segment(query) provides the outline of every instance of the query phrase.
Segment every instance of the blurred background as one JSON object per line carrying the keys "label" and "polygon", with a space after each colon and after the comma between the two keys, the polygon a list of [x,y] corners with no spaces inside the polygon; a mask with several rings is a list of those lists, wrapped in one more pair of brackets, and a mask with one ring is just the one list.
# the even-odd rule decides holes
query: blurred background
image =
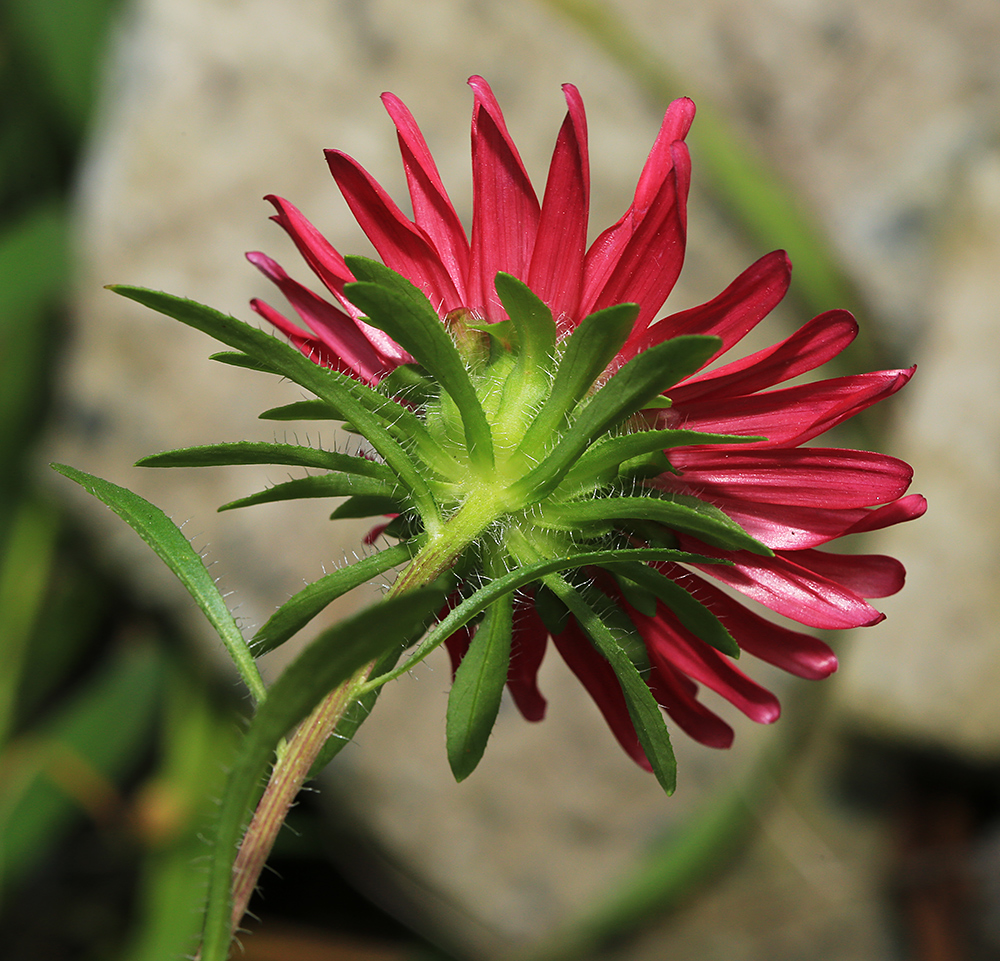
{"label": "blurred background", "polygon": [[[272,295],[241,253],[264,248],[304,281],[307,275],[260,197],[274,192],[296,203],[342,252],[370,252],[327,172],[321,149],[338,146],[359,159],[397,199],[406,194],[392,126],[377,100],[383,89],[399,94],[419,121],[461,215],[469,221],[468,75],[488,78],[539,190],[564,110],[559,84],[579,86],[590,122],[593,234],[621,216],[668,101],[684,94],[696,99],[688,257],[671,311],[708,300],[762,253],[784,246],[795,264],[792,292],[760,334],[770,343],[825,308],[851,307],[865,332],[843,361],[851,370],[920,365],[911,386],[839,440],[907,458],[932,506],[926,518],[860,546],[902,558],[910,584],[884,604],[888,621],[835,644],[844,667],[821,687],[747,670],[781,692],[786,717],[765,731],[719,707],[738,731],[735,748],[722,754],[678,742],[680,789],[669,799],[622,754],[558,663],[542,668],[550,717],[534,726],[506,709],[476,775],[456,786],[445,765],[442,724],[449,674],[442,658],[391,686],[357,738],[295,810],[278,846],[242,946],[249,961],[496,959],[939,961],[1000,958],[1000,568],[996,478],[1000,472],[1000,57],[1000,4],[984,0],[298,0],[9,0],[0,7],[0,936],[3,958],[161,961],[194,951],[211,813],[248,704],[180,587],[127,527],[46,469],[57,458],[139,491],[184,525],[250,631],[301,585],[357,551],[366,526],[319,527],[311,505],[271,505],[217,517],[215,506],[283,477],[275,469],[151,472],[130,467],[139,456],[168,447],[274,436],[257,412],[300,397],[293,387],[209,362],[213,343],[102,289],[116,281],[166,289],[249,319],[248,298]],[[331,618],[366,602],[363,596],[335,606]]]}

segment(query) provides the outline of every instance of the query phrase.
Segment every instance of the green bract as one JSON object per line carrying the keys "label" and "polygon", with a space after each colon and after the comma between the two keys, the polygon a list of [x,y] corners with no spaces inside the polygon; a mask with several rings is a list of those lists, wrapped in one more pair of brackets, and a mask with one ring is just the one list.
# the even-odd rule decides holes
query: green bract
{"label": "green bract", "polygon": [[681,445],[739,443],[751,438],[676,430],[654,430],[642,412],[669,406],[669,388],[701,368],[720,346],[718,337],[681,336],[652,347],[615,370],[615,359],[632,330],[639,308],[625,303],[590,314],[561,342],[550,309],[523,283],[509,274],[498,273],[495,287],[509,319],[490,326],[456,311],[443,322],[420,289],[379,262],[347,258],[357,282],[346,285],[345,294],[365,315],[366,322],[390,335],[416,361],[387,374],[376,389],[316,364],[289,346],[241,322],[194,303],[137,288],[116,288],[119,292],[208,333],[235,350],[215,355],[221,362],[285,376],[317,397],[263,413],[273,419],[335,419],[365,438],[374,453],[365,457],[278,443],[223,444],[153,455],[139,464],[165,467],[268,463],[306,467],[314,472],[223,505],[227,509],[292,498],[344,498],[332,517],[396,516],[385,532],[402,543],[309,585],[279,609],[250,642],[255,653],[271,650],[293,635],[334,598],[393,566],[406,564],[393,587],[393,595],[432,584],[452,592],[451,611],[422,640],[403,665],[392,669],[401,649],[421,633],[385,640],[384,673],[363,685],[370,693],[414,664],[459,628],[479,623],[450,694],[447,722],[448,755],[456,778],[468,776],[482,756],[508,675],[515,590],[532,590],[545,623],[557,632],[571,614],[616,673],[642,746],[665,790],[674,786],[674,762],[662,714],[641,674],[648,666],[643,641],[623,610],[572,571],[582,567],[606,567],[637,611],[665,603],[696,636],[729,655],[739,655],[734,639],[702,604],[650,565],[653,561],[721,562],[677,550],[676,531],[723,549],[771,553],[716,507],[691,497],[659,492],[641,481],[671,470],[667,450]]}

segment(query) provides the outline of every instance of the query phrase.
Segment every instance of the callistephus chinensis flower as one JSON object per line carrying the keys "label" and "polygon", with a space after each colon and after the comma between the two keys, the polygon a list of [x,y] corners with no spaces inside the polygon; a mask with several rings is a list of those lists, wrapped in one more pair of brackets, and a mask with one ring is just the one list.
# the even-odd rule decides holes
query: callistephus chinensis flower
{"label": "callistephus chinensis flower", "polygon": [[[822,313],[777,345],[711,368],[778,304],[789,286],[790,264],[781,250],[762,257],[711,302],[659,318],[683,263],[690,159],[684,140],[695,113],[689,99],[670,104],[626,214],[587,246],[589,187],[586,120],[580,95],[565,85],[567,108],[540,203],[486,81],[473,76],[471,235],[466,235],[415,121],[391,93],[382,98],[396,127],[414,215],[407,217],[359,164],[339,150],[326,153],[332,176],[385,265],[410,284],[371,261],[343,258],[293,205],[272,195],[275,216],[326,289],[322,295],[298,283],[262,252],[247,256],[280,289],[306,327],[300,327],[260,300],[252,306],[313,360],[399,401],[401,427],[427,489],[353,497],[339,515],[399,515],[382,531],[432,541],[451,523],[468,528],[469,551],[457,561],[453,607],[476,586],[523,566],[573,556],[597,558],[573,574],[548,573],[487,609],[484,621],[456,629],[446,641],[459,676],[466,657],[480,678],[492,662],[526,719],[539,720],[546,712],[536,675],[550,639],[596,702],[625,751],[648,768],[648,718],[637,705],[632,667],[676,725],[707,746],[728,747],[733,730],[698,699],[699,684],[712,689],[758,723],[775,721],[779,701],[734,665],[740,649],[803,678],[822,679],[836,669],[836,657],[822,641],[761,616],[761,607],[810,628],[839,629],[873,625],[883,618],[868,600],[893,594],[903,586],[904,568],[889,556],[834,553],[822,548],[841,537],[919,517],[926,505],[919,495],[904,496],[912,474],[906,463],[883,454],[804,445],[902,387],[913,369],[878,372],[778,387],[834,358],[856,337],[856,321],[843,309]],[[474,768],[482,747],[449,732],[449,752],[458,777]],[[464,370],[441,360],[454,344]],[[461,728],[460,705],[449,709],[449,725]]]}

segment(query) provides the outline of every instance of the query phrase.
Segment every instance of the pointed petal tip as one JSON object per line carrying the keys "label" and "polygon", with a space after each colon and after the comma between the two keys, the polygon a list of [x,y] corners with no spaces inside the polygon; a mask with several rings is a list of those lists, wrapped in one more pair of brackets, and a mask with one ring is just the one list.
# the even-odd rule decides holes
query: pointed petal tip
{"label": "pointed petal tip", "polygon": [[482,99],[486,99],[492,101],[496,101],[490,84],[481,75],[473,75],[468,78],[467,83],[472,89],[477,102]]}

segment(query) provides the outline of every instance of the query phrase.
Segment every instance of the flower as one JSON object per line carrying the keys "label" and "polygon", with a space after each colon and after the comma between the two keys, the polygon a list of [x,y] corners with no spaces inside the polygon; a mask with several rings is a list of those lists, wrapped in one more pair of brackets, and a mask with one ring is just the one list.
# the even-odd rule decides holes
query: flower
{"label": "flower", "polygon": [[[589,186],[586,120],[580,94],[571,84],[563,87],[568,106],[540,204],[487,82],[473,76],[471,237],[466,235],[418,127],[406,107],[390,93],[382,99],[395,124],[414,215],[407,218],[363,167],[339,150],[326,152],[333,178],[384,263],[417,286],[453,333],[487,330],[507,319],[497,272],[519,279],[550,309],[561,343],[590,315],[626,302],[638,305],[629,327],[596,380],[598,387],[627,364],[679,336],[719,338],[661,401],[647,404],[629,420],[626,431],[698,432],[644,460],[635,472],[591,485],[633,503],[636,494],[722,517],[750,538],[748,547],[721,546],[718,537],[625,511],[614,527],[615,544],[662,546],[686,552],[684,561],[651,561],[641,569],[591,565],[580,588],[597,606],[612,605],[609,622],[626,615],[624,633],[640,638],[642,650],[629,653],[657,701],[678,726],[706,746],[729,747],[734,735],[729,725],[697,699],[699,684],[715,691],[755,721],[769,723],[780,715],[778,700],[736,667],[726,637],[750,654],[803,678],[823,679],[838,666],[831,648],[811,635],[773,622],[742,603],[740,596],[806,627],[837,630],[875,624],[884,617],[867,602],[902,588],[904,568],[892,557],[835,553],[820,549],[839,538],[916,518],[926,509],[922,496],[904,496],[913,475],[906,463],[883,454],[803,445],[903,387],[914,370],[883,371],[772,389],[827,362],[853,341],[858,325],[843,309],[824,312],[774,347],[707,369],[767,316],[788,290],[791,266],[781,250],[763,257],[709,303],[656,319],[682,268],[691,162],[684,139],[695,115],[691,100],[679,99],[669,106],[627,212],[587,246]],[[355,276],[344,259],[292,204],[270,195],[279,223],[327,290],[323,297],[289,277],[272,259],[256,251],[247,257],[278,286],[305,325],[305,330],[259,299],[251,306],[315,361],[375,387],[415,358],[367,317],[350,296]],[[596,702],[622,746],[638,763],[650,766],[616,671],[593,643],[580,619],[540,584],[515,598],[507,687],[525,718],[539,721],[546,711],[536,676],[550,639]],[[546,542],[550,556],[576,548],[574,537],[612,537],[599,522],[559,525],[561,504],[534,506],[532,536],[543,540],[565,527],[564,540]],[[475,633],[475,627],[459,630],[446,642],[457,670]]]}

